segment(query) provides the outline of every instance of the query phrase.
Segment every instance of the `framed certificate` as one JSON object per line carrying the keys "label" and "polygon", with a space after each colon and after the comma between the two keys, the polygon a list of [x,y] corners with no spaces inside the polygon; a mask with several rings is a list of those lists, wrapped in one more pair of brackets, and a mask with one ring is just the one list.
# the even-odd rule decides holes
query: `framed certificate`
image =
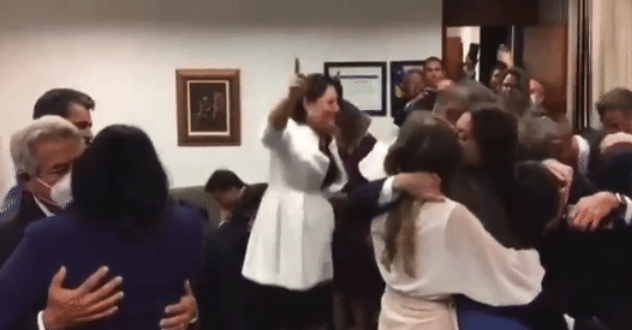
{"label": "framed certificate", "polygon": [[324,62],[324,74],[339,79],[343,89],[343,98],[351,103],[365,113],[375,116],[386,116],[386,62]]}

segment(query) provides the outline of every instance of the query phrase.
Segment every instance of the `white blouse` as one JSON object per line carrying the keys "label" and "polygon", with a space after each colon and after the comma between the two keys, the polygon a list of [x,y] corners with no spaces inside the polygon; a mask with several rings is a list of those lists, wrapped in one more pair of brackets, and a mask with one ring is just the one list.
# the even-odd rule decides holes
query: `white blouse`
{"label": "white blouse", "polygon": [[299,125],[290,118],[284,130],[277,130],[268,124],[263,137],[263,143],[270,151],[270,175],[269,186],[264,195],[253,226],[247,249],[243,270],[243,274],[246,278],[263,285],[276,286],[292,290],[305,291],[333,279],[333,266],[331,249],[334,226],[334,216],[333,209],[327,198],[327,194],[341,190],[346,183],[347,177],[334,140],[329,148],[340,174],[339,179],[324,192],[321,187],[329,166],[330,160],[319,148],[319,137],[308,125]]}
{"label": "white blouse", "polygon": [[430,300],[446,298],[453,294],[463,294],[476,301],[493,306],[525,305],[532,301],[541,291],[541,284],[544,274],[537,250],[517,250],[506,248],[496,241],[484,228],[478,219],[462,205],[448,199],[442,203],[424,203],[416,221],[417,234],[416,239],[416,265],[414,278],[409,277],[403,270],[403,262],[398,252],[390,271],[383,266],[381,259],[385,246],[384,235],[388,213],[375,218],[371,228],[377,264],[388,287],[401,294]]}
{"label": "white blouse", "polygon": [[384,162],[388,153],[389,148],[392,143],[388,144],[378,140],[377,141],[370,153],[359,163],[359,170],[363,177],[370,181],[381,179],[387,176],[387,175],[384,169]]}

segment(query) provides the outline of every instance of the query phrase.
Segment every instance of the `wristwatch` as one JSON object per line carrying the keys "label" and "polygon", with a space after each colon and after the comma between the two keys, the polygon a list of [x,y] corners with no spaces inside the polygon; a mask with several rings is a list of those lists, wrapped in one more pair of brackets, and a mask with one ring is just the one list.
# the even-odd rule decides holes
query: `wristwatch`
{"label": "wristwatch", "polygon": [[625,196],[619,193],[615,193],[615,196],[618,202],[618,204],[611,214],[616,215],[615,218],[621,220],[625,223],[627,223],[627,219],[625,219],[626,215],[627,205],[627,200]]}

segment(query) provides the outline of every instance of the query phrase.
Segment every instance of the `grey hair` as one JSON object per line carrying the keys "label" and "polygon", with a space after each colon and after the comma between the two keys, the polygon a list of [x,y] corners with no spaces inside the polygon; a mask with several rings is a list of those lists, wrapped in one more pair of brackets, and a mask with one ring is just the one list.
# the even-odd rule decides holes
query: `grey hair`
{"label": "grey hair", "polygon": [[37,175],[39,165],[33,154],[33,147],[39,142],[45,140],[75,138],[80,144],[83,149],[85,146],[85,142],[79,130],[70,122],[59,116],[47,115],[33,121],[30,124],[16,132],[11,136],[10,145],[11,156],[18,175],[22,174]]}
{"label": "grey hair", "polygon": [[524,127],[519,136],[519,141],[527,150],[526,158],[534,160],[541,160],[549,157],[548,153],[548,149],[552,142],[573,133],[571,126],[567,120],[556,121],[551,118],[546,116],[541,117],[532,117],[523,121]]}
{"label": "grey hair", "polygon": [[446,89],[438,92],[437,99],[433,111],[435,115],[443,116],[448,109],[453,108],[461,109],[464,112],[472,109],[476,104],[485,103],[494,103],[498,102],[497,96],[489,89],[483,85],[477,82],[468,82],[470,81],[447,87]]}

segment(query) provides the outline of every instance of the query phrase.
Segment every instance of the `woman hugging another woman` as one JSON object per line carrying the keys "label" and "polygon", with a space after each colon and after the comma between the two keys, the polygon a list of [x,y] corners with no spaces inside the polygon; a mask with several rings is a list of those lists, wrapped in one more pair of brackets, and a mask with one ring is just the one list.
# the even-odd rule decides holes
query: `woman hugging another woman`
{"label": "woman hugging another woman", "polygon": [[[515,217],[503,228],[513,232],[517,224],[529,219],[535,228],[527,236],[517,233],[518,248],[505,246],[487,230],[485,225],[466,206],[449,198],[437,203],[418,200],[405,193],[387,212],[374,219],[371,229],[376,259],[381,273],[386,283],[379,323],[379,329],[477,329],[481,327],[492,329],[530,329],[527,315],[502,309],[501,306],[526,306],[541,293],[541,283],[544,273],[538,254],[532,247],[546,224],[554,220],[557,213],[557,182],[540,162],[518,165],[517,178],[511,176],[509,206],[527,205],[532,201],[542,201],[541,207],[521,217]],[[443,124],[424,123],[400,136],[389,152],[384,166],[389,175],[423,172],[434,173],[440,177],[442,191],[449,196],[455,195],[452,190],[457,189],[464,152],[466,162],[482,164],[486,157],[477,152],[481,148],[473,140],[474,155],[467,155],[462,131],[461,143],[454,131]],[[492,121],[506,115],[500,109],[480,109],[469,116],[484,117]],[[475,205],[488,212],[491,204],[484,200]],[[485,139],[478,139],[473,129],[470,137],[486,144]],[[493,182],[489,187],[495,195]],[[513,203],[517,199],[521,199],[521,203]]]}

